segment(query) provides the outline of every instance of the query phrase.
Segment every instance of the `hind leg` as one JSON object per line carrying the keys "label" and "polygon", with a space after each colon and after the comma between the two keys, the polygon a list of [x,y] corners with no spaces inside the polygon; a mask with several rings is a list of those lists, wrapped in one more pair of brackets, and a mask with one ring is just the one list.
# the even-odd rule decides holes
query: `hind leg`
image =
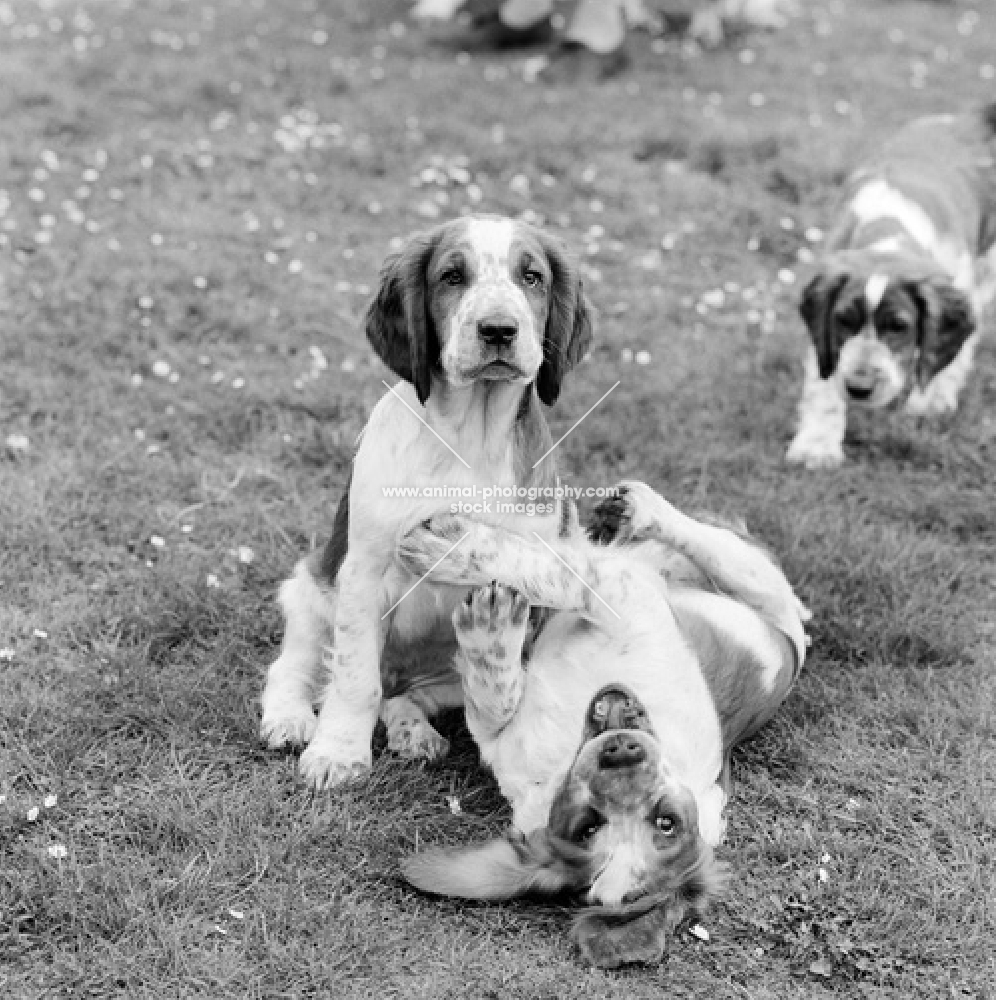
{"label": "hind leg", "polygon": [[335,595],[333,589],[321,587],[311,571],[307,560],[303,560],[296,566],[293,576],[280,587],[279,600],[285,617],[285,627],[280,656],[270,667],[261,697],[262,715],[260,734],[269,747],[275,749],[291,745],[307,745],[314,734],[318,720],[312,707],[319,693],[323,644],[331,634],[335,615]]}
{"label": "hind leg", "polygon": [[429,721],[426,708],[410,692],[382,701],[380,717],[386,726],[389,750],[403,758],[432,760],[445,756],[449,749],[449,741],[438,733]]}
{"label": "hind leg", "polygon": [[812,615],[798,598],[780,568],[758,545],[752,543],[733,530],[696,520],[682,513],[644,483],[632,481],[619,484],[619,496],[604,503],[603,509],[612,515],[618,540],[625,542],[652,539],[681,554],[697,567],[717,590],[750,607],[794,642],[801,662],[805,648],[804,624]]}

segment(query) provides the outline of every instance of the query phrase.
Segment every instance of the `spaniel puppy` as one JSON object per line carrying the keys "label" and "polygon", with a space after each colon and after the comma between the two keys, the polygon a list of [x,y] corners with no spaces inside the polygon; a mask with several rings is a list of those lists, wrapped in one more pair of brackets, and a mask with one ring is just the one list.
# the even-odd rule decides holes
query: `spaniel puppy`
{"label": "spaniel puppy", "polygon": [[787,460],[812,469],[834,467],[842,462],[847,403],[881,407],[895,400],[911,377],[914,383],[906,408],[913,414],[931,416],[953,412],[970,369],[977,340],[976,323],[996,291],[996,104],[976,114],[922,118],[902,130],[871,161],[852,176],[843,217],[831,236],[817,274],[804,289],[799,309],[814,342],[806,361],[798,430],[787,452]]}
{"label": "spaniel puppy", "polygon": [[[380,288],[365,317],[369,343],[402,382],[382,396],[363,431],[347,491],[340,502],[330,543],[301,562],[279,593],[286,626],[280,657],[270,666],[262,700],[261,735],[271,747],[308,744],[300,760],[300,774],[317,790],[363,774],[371,765],[371,737],[379,713],[386,722],[390,748],[406,756],[433,757],[446,751],[446,742],[429,724],[426,713],[461,702],[460,683],[451,666],[456,647],[450,614],[465,592],[459,588],[423,585],[396,558],[397,539],[412,526],[453,505],[454,498],[482,496],[481,490],[497,487],[554,487],[556,478],[551,439],[541,408],[557,401],[563,377],[586,354],[592,335],[591,317],[576,267],[557,240],[532,227],[500,217],[467,217],[414,237],[383,266]],[[545,516],[524,518],[531,529],[554,539],[563,527],[566,507],[553,499]],[[479,501],[479,516],[501,522],[503,515]]]}
{"label": "spaniel puppy", "polygon": [[[599,509],[592,537],[610,543],[594,544],[581,537],[553,542],[445,515],[403,538],[400,552],[408,568],[439,582],[478,587],[454,611],[468,726],[513,810],[512,835],[473,847],[425,851],[404,861],[403,873],[416,887],[438,894],[499,901],[526,894],[581,893],[594,908],[575,926],[575,938],[588,959],[603,966],[660,959],[667,935],[686,915],[700,914],[723,881],[712,851],[724,836],[731,747],[766,723],[786,696],[803,663],[806,645],[803,622],[809,615],[770,556],[742,532],[683,515],[643,483],[630,482]],[[552,615],[524,654],[529,606],[552,609]]]}

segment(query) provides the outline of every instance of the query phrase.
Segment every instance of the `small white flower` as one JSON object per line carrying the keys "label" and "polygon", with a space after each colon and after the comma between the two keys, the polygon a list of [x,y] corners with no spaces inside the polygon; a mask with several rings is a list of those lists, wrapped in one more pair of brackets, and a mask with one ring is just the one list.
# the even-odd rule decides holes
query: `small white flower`
{"label": "small white flower", "polygon": [[138,387],[142,385],[144,380],[142,375],[139,373],[133,373],[130,379],[132,387]]}
{"label": "small white flower", "polygon": [[206,289],[208,285],[208,282],[205,276],[198,275],[193,278],[193,283],[195,287],[200,290]]}
{"label": "small white flower", "polygon": [[620,353],[620,360],[625,363],[632,362],[634,357],[634,352],[629,348],[624,348]]}
{"label": "small white flower", "polygon": [[40,639],[48,639],[48,632],[44,630],[35,628],[33,631],[33,637]]}
{"label": "small white flower", "polygon": [[447,796],[446,799],[448,807],[453,815],[459,815],[462,813],[462,809],[459,798],[456,796]]}
{"label": "small white flower", "polygon": [[153,363],[151,370],[156,377],[165,378],[169,376],[171,371],[171,368],[168,362],[164,360],[158,360]]}
{"label": "small white flower", "polygon": [[0,648],[0,661],[4,661],[9,662],[13,660],[15,655],[15,650],[9,647]]}
{"label": "small white flower", "polygon": [[340,367],[343,372],[349,373],[355,371],[356,365],[355,361],[351,359],[346,359],[341,363]]}
{"label": "small white flower", "polygon": [[303,262],[298,259],[292,259],[288,264],[288,272],[292,274],[300,274],[303,270]]}
{"label": "small white flower", "polygon": [[58,801],[58,796],[55,794],[51,794],[46,796],[43,802],[45,808],[50,809],[55,807]]}
{"label": "small white flower", "polygon": [[640,365],[648,365],[651,361],[651,355],[649,351],[641,350],[635,354],[634,361]]}
{"label": "small white flower", "polygon": [[6,445],[12,452],[19,453],[23,453],[28,451],[30,446],[29,438],[25,434],[13,433],[6,438]]}
{"label": "small white flower", "polygon": [[703,942],[710,942],[710,935],[707,929],[700,924],[697,923],[689,927],[689,933],[697,939]]}
{"label": "small white flower", "polygon": [[160,536],[156,535],[152,535],[149,540],[152,545],[157,548],[163,548],[166,546],[166,542],[164,538]]}
{"label": "small white flower", "polygon": [[819,859],[821,864],[828,864],[831,860],[831,856],[828,852],[823,852]]}
{"label": "small white flower", "polygon": [[253,549],[248,546],[239,546],[237,553],[238,558],[240,562],[247,565],[253,562],[255,555]]}
{"label": "small white flower", "polygon": [[818,878],[820,882],[826,882],[828,879],[828,873],[826,869],[822,867],[820,867],[817,872]]}
{"label": "small white flower", "polygon": [[229,908],[228,912],[231,917],[235,919],[240,920],[244,919],[245,915],[244,911],[240,909],[234,908]]}
{"label": "small white flower", "polygon": [[237,378],[233,379],[231,384],[233,389],[240,389],[244,387],[246,383],[244,378],[240,377],[235,377]]}
{"label": "small white flower", "polygon": [[38,817],[40,809],[36,806],[29,809],[26,814],[26,818],[28,822],[34,822]]}
{"label": "small white flower", "polygon": [[206,578],[206,585],[210,588],[216,588],[220,587],[220,583],[218,577],[214,574],[208,574]]}
{"label": "small white flower", "polygon": [[185,534],[190,534],[193,530],[193,524],[186,523],[181,525],[181,532]]}
{"label": "small white flower", "polygon": [[148,295],[143,295],[138,300],[139,307],[144,310],[151,310],[154,305],[154,301],[152,297]]}
{"label": "small white flower", "polygon": [[65,859],[68,855],[67,847],[61,844],[55,844],[48,847],[47,851],[49,856],[55,859]]}
{"label": "small white flower", "polygon": [[794,272],[787,268],[781,268],[778,273],[778,280],[782,283],[788,285],[794,284],[796,277]]}

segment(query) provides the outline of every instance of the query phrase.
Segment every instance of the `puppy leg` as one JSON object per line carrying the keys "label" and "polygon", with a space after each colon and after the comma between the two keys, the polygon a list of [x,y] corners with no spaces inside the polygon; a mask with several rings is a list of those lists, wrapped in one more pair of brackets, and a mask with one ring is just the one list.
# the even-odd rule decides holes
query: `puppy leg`
{"label": "puppy leg", "polygon": [[967,339],[953,360],[932,378],[923,390],[917,387],[912,390],[906,404],[907,411],[915,416],[936,417],[954,413],[957,409],[959,396],[971,371],[975,349],[979,339],[979,334],[975,333]]}
{"label": "puppy leg", "polygon": [[311,742],[300,758],[299,769],[304,781],[319,791],[363,776],[372,766],[371,740],[382,699],[380,664],[387,626],[381,617],[382,581],[364,565],[365,558],[350,550],[339,572],[338,581],[339,594],[335,630],[335,645],[323,649],[323,659],[328,675],[328,685]]}
{"label": "puppy leg", "polygon": [[466,586],[483,586],[493,580],[520,591],[529,605],[578,613],[609,626],[618,625],[624,617],[615,609],[640,604],[650,616],[658,612],[663,595],[656,585],[656,575],[650,567],[610,547],[595,547],[583,539],[548,543],[538,536],[528,537],[460,517],[441,515],[413,529],[399,541],[398,557],[411,572],[427,576],[435,582]]}
{"label": "puppy leg", "polygon": [[423,707],[407,694],[383,700],[379,715],[386,725],[388,740],[388,748],[402,758],[432,760],[446,755],[449,748],[449,741],[439,734],[430,723]]}
{"label": "puppy leg", "polygon": [[517,710],[523,690],[522,650],[528,624],[529,603],[523,595],[494,581],[471,592],[454,611],[453,622],[460,649],[456,664],[462,678],[468,728],[479,742],[493,740],[509,722]]}
{"label": "puppy leg", "polygon": [[834,468],[840,465],[844,458],[842,446],[846,425],[846,405],[833,376],[827,379],[820,378],[815,351],[811,348],[805,363],[803,392],[799,407],[799,427],[786,453],[786,460],[793,464],[803,464],[808,469]]}
{"label": "puppy leg", "polygon": [[644,483],[631,481],[619,484],[619,497],[611,502],[623,505],[623,513],[617,513],[619,539],[636,541],[647,538],[659,541],[689,559],[712,583],[716,588],[751,608],[791,639],[802,663],[806,644],[803,624],[812,615],[796,596],[790,584],[778,566],[760,548],[729,529],[697,521],[679,511]]}
{"label": "puppy leg", "polygon": [[261,735],[270,748],[276,749],[290,744],[303,745],[311,741],[317,722],[312,706],[316,698],[320,669],[322,644],[332,632],[335,614],[335,591],[321,587],[309,568],[307,560],[301,560],[295,568],[294,575],[281,586],[279,596],[285,619],[285,629],[279,658],[270,666],[261,699],[262,708]]}

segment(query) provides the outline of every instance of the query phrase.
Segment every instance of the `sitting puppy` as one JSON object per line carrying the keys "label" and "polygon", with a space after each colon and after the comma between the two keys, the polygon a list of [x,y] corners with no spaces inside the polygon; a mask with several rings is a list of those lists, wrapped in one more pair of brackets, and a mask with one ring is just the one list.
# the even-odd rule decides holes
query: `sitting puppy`
{"label": "sitting puppy", "polygon": [[[434,893],[488,900],[585,890],[588,902],[599,905],[575,926],[575,937],[588,959],[603,966],[660,959],[667,933],[687,915],[700,914],[722,881],[711,849],[724,837],[730,749],[765,723],[785,698],[805,656],[804,609],[773,560],[741,532],[685,517],[643,483],[623,483],[618,498],[602,504],[591,537],[612,540],[606,545],[514,535],[506,530],[445,516],[413,531],[400,544],[405,565],[435,581],[478,586],[454,612],[468,727],[513,809],[513,835],[473,847],[426,851],[406,859],[402,871],[415,886]],[[523,662],[529,605],[552,609],[552,613]]]}
{"label": "sitting puppy", "polygon": [[802,295],[800,310],[814,344],[807,359],[798,430],[787,452],[787,460],[810,468],[835,467],[842,462],[847,402],[882,407],[898,396],[910,375],[916,381],[907,403],[908,411],[919,416],[952,413],[971,367],[977,340],[974,326],[996,291],[996,104],[976,114],[923,118],[897,134],[872,161],[852,175],[843,218],[829,238],[826,255]]}
{"label": "sitting puppy", "polygon": [[[366,337],[386,364],[404,381],[381,398],[363,431],[347,491],[338,507],[331,541],[300,563],[279,594],[287,625],[279,658],[271,665],[262,698],[261,734],[271,747],[307,743],[299,764],[302,775],[316,790],[362,774],[371,766],[371,737],[379,713],[385,718],[390,748],[404,755],[431,757],[446,751],[446,741],[430,726],[425,713],[460,703],[460,684],[450,665],[456,649],[450,614],[464,592],[419,584],[396,560],[396,539],[413,525],[488,487],[554,487],[556,480],[551,438],[540,406],[556,402],[563,377],[586,354],[592,335],[590,313],[576,268],[557,240],[530,226],[500,218],[474,217],[449,222],[415,238],[384,264],[380,288],[366,315]],[[523,518],[535,530],[555,539],[567,508],[556,500],[549,502],[549,516]],[[312,705],[322,701],[317,719]]]}

